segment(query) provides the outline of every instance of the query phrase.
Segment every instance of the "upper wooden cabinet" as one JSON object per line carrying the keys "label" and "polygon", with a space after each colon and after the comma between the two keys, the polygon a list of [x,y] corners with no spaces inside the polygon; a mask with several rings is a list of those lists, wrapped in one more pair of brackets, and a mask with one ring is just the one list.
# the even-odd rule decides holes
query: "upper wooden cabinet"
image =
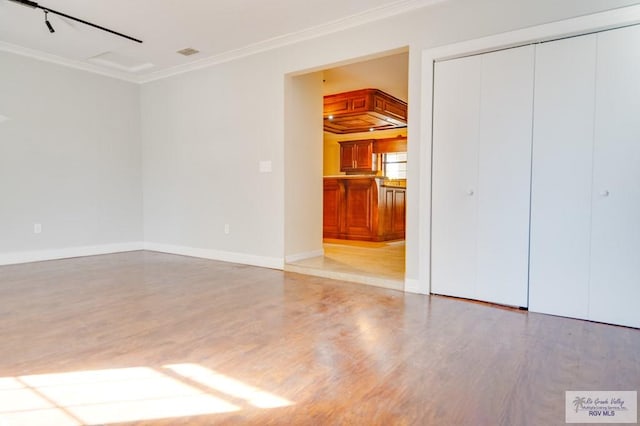
{"label": "upper wooden cabinet", "polygon": [[348,173],[369,173],[377,171],[377,165],[373,158],[373,150],[374,140],[357,140],[355,141],[347,141],[339,142],[340,146],[340,171]]}
{"label": "upper wooden cabinet", "polygon": [[354,91],[325,96],[323,116],[324,120],[324,130],[333,133],[342,134],[407,127],[407,103],[377,89],[363,89]]}

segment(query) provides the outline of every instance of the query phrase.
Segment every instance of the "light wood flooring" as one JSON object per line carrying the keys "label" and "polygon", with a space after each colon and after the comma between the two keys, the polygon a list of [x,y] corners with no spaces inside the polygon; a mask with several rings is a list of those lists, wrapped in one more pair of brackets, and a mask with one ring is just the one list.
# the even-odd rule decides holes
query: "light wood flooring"
{"label": "light wood flooring", "polygon": [[151,252],[134,252],[0,267],[0,425],[9,425],[238,425],[564,425],[566,390],[640,390],[640,330],[544,315],[436,296],[426,296],[281,271]]}
{"label": "light wood flooring", "polygon": [[287,271],[371,285],[398,290],[404,290],[405,260],[405,241],[377,242],[353,241],[345,240],[325,239],[323,246],[325,255],[288,263],[285,267]]}

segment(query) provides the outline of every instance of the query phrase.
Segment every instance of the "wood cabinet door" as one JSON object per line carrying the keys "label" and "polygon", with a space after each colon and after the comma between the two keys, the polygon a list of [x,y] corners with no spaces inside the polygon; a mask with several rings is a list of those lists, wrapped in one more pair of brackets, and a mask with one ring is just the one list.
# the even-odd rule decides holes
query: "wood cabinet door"
{"label": "wood cabinet door", "polygon": [[383,187],[380,203],[382,204],[381,216],[379,218],[379,226],[382,228],[380,233],[384,239],[401,239],[405,237],[406,196],[406,190],[402,188]]}
{"label": "wood cabinet door", "polygon": [[377,205],[377,193],[374,179],[350,179],[345,181],[346,190],[345,223],[345,231],[349,236],[360,237],[372,237],[376,226],[373,222],[373,207]]}
{"label": "wood cabinet door", "polygon": [[393,196],[391,229],[392,234],[397,235],[401,235],[403,236],[398,238],[404,238],[405,231],[406,215],[406,189],[392,189]]}
{"label": "wood cabinet door", "polygon": [[342,230],[342,219],[343,215],[342,210],[344,206],[343,204],[344,194],[344,187],[338,179],[324,179],[323,204],[323,233],[325,238],[340,238]]}
{"label": "wood cabinet door", "polygon": [[363,141],[361,142],[357,142],[354,144],[355,158],[355,168],[368,171],[373,170],[373,162],[372,158],[373,150],[373,141]]}
{"label": "wood cabinet door", "polygon": [[362,141],[350,141],[340,142],[340,168],[341,172],[351,172],[356,171],[369,172],[374,170],[373,157],[373,140],[364,140]]}
{"label": "wood cabinet door", "polygon": [[393,224],[394,214],[394,193],[393,188],[383,187],[381,192],[381,196],[379,201],[382,205],[381,213],[379,218],[379,222],[381,229],[381,233],[385,238],[391,233],[394,226]]}
{"label": "wood cabinet door", "polygon": [[352,142],[341,142],[340,145],[340,171],[343,172],[352,171],[356,167],[355,160],[355,144]]}

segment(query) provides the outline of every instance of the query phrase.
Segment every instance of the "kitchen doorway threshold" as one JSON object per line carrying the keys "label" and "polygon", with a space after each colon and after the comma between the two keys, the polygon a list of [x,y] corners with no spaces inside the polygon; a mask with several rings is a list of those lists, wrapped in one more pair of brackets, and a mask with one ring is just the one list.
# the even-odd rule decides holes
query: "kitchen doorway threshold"
{"label": "kitchen doorway threshold", "polygon": [[404,287],[405,245],[403,240],[386,242],[371,242],[325,239],[323,246],[325,255],[287,263],[284,269],[286,271],[363,284],[403,291]]}

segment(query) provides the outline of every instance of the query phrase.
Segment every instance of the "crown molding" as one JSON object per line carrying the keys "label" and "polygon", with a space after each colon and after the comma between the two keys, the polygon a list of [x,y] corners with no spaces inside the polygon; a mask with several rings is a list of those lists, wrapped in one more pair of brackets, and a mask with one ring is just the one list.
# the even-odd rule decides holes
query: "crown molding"
{"label": "crown molding", "polygon": [[104,76],[135,83],[139,83],[139,77],[123,72],[109,70],[102,67],[82,61],[69,59],[37,50],[24,47],[1,41],[0,42],[0,51],[7,52],[59,65]]}
{"label": "crown molding", "polygon": [[141,84],[158,80],[223,63],[294,44],[352,28],[444,2],[449,0],[400,0],[357,14],[295,32],[275,37],[245,46],[241,48],[210,56],[197,61],[149,73],[134,75],[123,71],[111,70],[83,61],[67,59],[62,57],[0,41],[0,50],[84,71],[122,80]]}
{"label": "crown molding", "polygon": [[139,77],[138,82],[145,83],[161,79],[231,61],[267,51],[283,47],[345,30],[398,15],[444,2],[449,0],[401,0],[393,3],[313,27],[254,43],[241,48],[205,58],[198,61],[150,73]]}

